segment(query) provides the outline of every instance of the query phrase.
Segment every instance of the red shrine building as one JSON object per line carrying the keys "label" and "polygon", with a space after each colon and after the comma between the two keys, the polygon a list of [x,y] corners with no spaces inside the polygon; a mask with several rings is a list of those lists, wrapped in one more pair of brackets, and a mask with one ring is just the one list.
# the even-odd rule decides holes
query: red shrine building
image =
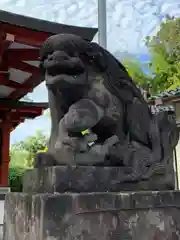
{"label": "red shrine building", "polygon": [[41,20],[23,16],[3,11],[0,11],[0,187],[8,187],[8,175],[10,156],[9,157],[10,141],[10,134],[12,130],[26,119],[31,118],[32,119],[40,115],[44,109],[48,108],[48,103],[34,103],[18,101],[23,97],[30,92],[44,80],[39,70],[39,49],[41,45],[45,40],[45,39],[54,34],[61,33],[71,33],[79,35],[87,40],[92,40],[97,32],[97,29],[72,26],[65,25]]}

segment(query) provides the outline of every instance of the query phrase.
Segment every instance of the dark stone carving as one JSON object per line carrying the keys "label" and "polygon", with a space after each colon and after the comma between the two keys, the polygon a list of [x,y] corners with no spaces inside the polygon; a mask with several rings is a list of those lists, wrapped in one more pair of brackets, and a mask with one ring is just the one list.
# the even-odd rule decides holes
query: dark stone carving
{"label": "dark stone carving", "polygon": [[150,191],[165,190],[170,190],[174,189],[174,174],[167,173],[165,178],[164,169],[160,171],[153,174],[150,179],[143,180],[136,182],[122,182],[122,174],[121,167],[106,167],[84,166],[56,166],[54,167],[42,168],[29,170],[25,174],[23,183],[23,191],[27,193],[63,193],[67,192],[72,193],[104,192],[111,192],[134,191],[142,191],[146,190]]}
{"label": "dark stone carving", "polygon": [[[45,77],[46,84],[48,91],[52,123],[52,130],[49,145],[49,149],[47,153],[39,153],[35,161],[35,167],[51,166],[56,165],[69,165],[73,166],[77,165],[112,166],[117,166],[121,171],[121,178],[120,182],[138,181],[148,179],[157,171],[171,164],[173,148],[176,146],[178,139],[178,134],[175,121],[174,112],[170,109],[166,110],[158,108],[149,107],[147,103],[121,63],[108,52],[95,43],[89,42],[84,40],[78,36],[67,34],[60,34],[51,37],[46,40],[41,49],[40,60],[41,62],[40,67]],[[80,133],[88,128],[90,134],[84,135]]]}

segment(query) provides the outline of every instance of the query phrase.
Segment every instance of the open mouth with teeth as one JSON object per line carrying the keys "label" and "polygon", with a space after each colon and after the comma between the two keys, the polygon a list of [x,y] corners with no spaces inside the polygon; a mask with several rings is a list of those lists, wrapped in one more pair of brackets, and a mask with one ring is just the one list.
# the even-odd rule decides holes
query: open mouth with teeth
{"label": "open mouth with teeth", "polygon": [[71,57],[66,54],[66,53],[58,51],[54,52],[50,55],[44,60],[43,67],[45,71],[45,80],[47,88],[53,92],[58,99],[63,99],[63,103],[62,104],[65,109],[65,113],[67,111],[70,105],[71,105],[80,99],[88,89],[88,87],[87,80],[88,82],[87,74],[85,70],[84,65],[81,59],[77,57]]}
{"label": "open mouth with teeth", "polygon": [[77,85],[81,85],[85,83],[85,71],[83,62],[79,58],[75,57],[71,57],[66,54],[66,53],[59,51],[55,51],[44,60],[43,66],[46,72],[46,84],[48,88],[55,89],[57,88],[62,91],[70,87],[69,84]]}

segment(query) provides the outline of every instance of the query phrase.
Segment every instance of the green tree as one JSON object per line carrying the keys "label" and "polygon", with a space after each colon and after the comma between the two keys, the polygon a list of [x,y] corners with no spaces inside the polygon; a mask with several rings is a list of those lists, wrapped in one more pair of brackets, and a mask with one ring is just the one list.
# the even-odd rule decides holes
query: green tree
{"label": "green tree", "polygon": [[146,36],[145,43],[148,49],[150,56],[150,60],[145,67],[148,69],[151,75],[145,74],[143,70],[142,65],[136,60],[125,59],[124,63],[130,75],[135,81],[139,86],[145,89],[150,88],[150,92],[153,94],[157,94],[166,90],[172,90],[180,86],[180,18],[175,19],[167,16],[165,21],[161,24],[158,32],[153,36]]}
{"label": "green tree", "polygon": [[160,28],[156,35],[146,38],[145,43],[149,51],[151,57],[151,61],[149,63],[149,67],[153,75],[153,81],[157,84],[156,91],[159,92],[163,91],[177,88],[180,84],[180,18],[172,18],[167,16],[166,20],[160,25]]}
{"label": "green tree", "polygon": [[11,191],[19,192],[23,190],[22,189],[23,183],[22,185],[24,173],[29,169],[33,167],[33,163],[35,155],[38,151],[43,150],[45,149],[47,142],[47,137],[43,132],[39,131],[37,131],[35,136],[27,137],[25,140],[11,146],[10,153],[10,158],[9,179],[9,186],[11,187]]}
{"label": "green tree", "polygon": [[35,155],[37,152],[43,150],[47,145],[48,138],[43,132],[39,131],[37,131],[35,136],[31,136],[26,138],[24,141],[20,141],[19,143],[15,144],[11,147],[11,163],[9,164],[15,165],[27,167],[32,167]]}
{"label": "green tree", "polygon": [[10,169],[11,167],[15,167],[26,168],[27,166],[27,159],[29,158],[29,154],[28,151],[20,149],[19,150],[16,146],[12,146],[10,150]]}
{"label": "green tree", "polygon": [[134,59],[128,59],[128,58],[123,60],[123,63],[127,70],[129,74],[136,83],[137,85],[141,87],[145,90],[148,90],[149,86],[150,85],[152,81],[152,77],[144,72],[142,67],[143,67],[141,63],[138,60]]}

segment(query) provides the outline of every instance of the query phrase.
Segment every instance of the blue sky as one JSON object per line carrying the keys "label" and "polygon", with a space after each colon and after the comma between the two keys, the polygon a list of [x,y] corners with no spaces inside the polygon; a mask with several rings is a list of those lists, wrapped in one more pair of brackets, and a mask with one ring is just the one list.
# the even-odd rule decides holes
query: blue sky
{"label": "blue sky", "polygon": [[[159,26],[166,14],[172,15],[176,17],[180,16],[180,4],[179,0],[107,0],[107,20],[108,28],[107,26],[108,36],[108,50],[113,53],[117,52],[123,55],[127,54],[138,57],[142,62],[147,61],[148,57],[147,50],[144,45],[144,38],[148,35],[152,35],[157,32]],[[0,0],[0,9],[37,18],[73,25],[82,26],[97,27],[97,0],[30,0]],[[34,135],[37,129],[40,129],[48,133],[50,128],[50,120],[45,116],[41,116],[34,120],[27,120],[16,128],[17,129],[11,133],[11,143],[14,143],[25,138],[26,136]],[[47,92],[43,83],[34,90],[34,92],[28,95],[35,101],[47,101]],[[97,41],[97,35],[94,40]]]}

